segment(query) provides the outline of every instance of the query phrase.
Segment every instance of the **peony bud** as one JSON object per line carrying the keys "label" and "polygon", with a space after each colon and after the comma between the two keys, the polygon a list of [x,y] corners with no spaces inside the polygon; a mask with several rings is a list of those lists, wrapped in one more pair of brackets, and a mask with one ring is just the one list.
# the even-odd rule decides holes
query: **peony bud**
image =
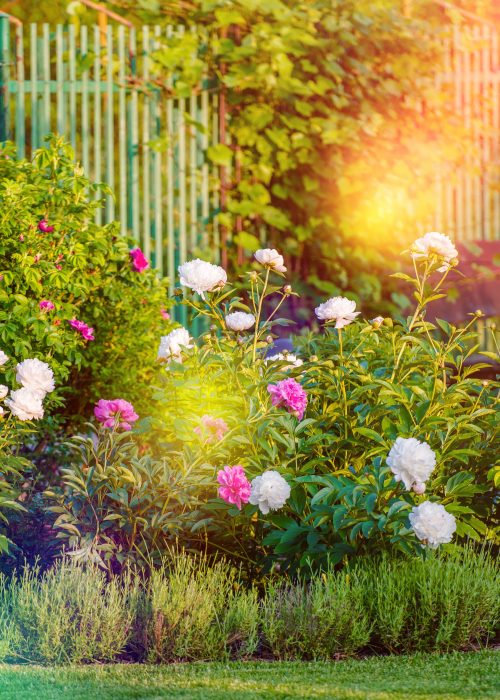
{"label": "peony bud", "polygon": [[289,295],[292,293],[292,289],[291,285],[285,285],[283,289],[283,292],[286,294],[284,295]]}
{"label": "peony bud", "polygon": [[425,493],[426,487],[424,483],[418,482],[414,482],[412,486],[412,489],[416,495],[421,495]]}
{"label": "peony bud", "polygon": [[272,335],[268,335],[267,337],[266,335],[266,341],[268,344],[272,344],[273,342],[273,337]]}

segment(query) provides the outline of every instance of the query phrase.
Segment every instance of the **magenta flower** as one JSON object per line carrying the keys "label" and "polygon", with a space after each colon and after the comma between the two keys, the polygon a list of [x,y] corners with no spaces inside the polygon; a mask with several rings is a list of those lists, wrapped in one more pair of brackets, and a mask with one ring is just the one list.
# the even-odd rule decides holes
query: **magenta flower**
{"label": "magenta flower", "polygon": [[278,382],[276,385],[269,384],[267,388],[271,396],[273,406],[284,407],[291,413],[296,416],[299,420],[302,420],[307,404],[307,394],[299,383],[294,378],[289,378]]}
{"label": "magenta flower", "polygon": [[95,338],[93,334],[94,333],[94,329],[83,322],[76,319],[69,320],[69,324],[76,330],[80,332],[84,340],[93,341]]}
{"label": "magenta flower", "polygon": [[104,427],[109,428],[117,427],[127,431],[131,429],[131,424],[135,422],[139,417],[135,412],[132,404],[122,399],[108,400],[100,399],[94,408],[94,414],[97,420],[102,423]]}
{"label": "magenta flower", "polygon": [[39,307],[41,310],[48,311],[55,309],[55,306],[53,302],[49,300],[43,300],[39,302]]}
{"label": "magenta flower", "polygon": [[149,263],[140,248],[137,248],[130,250],[130,255],[132,259],[132,264],[137,272],[141,272],[149,267]]}
{"label": "magenta flower", "polygon": [[170,319],[170,315],[166,310],[165,308],[161,308],[160,313],[163,319],[168,320]]}
{"label": "magenta flower", "polygon": [[207,443],[214,443],[220,441],[228,431],[229,429],[225,421],[220,418],[215,418],[209,415],[203,415],[201,419],[202,425],[194,428],[194,432],[198,434],[201,437],[205,437]]}
{"label": "magenta flower", "polygon": [[42,219],[38,224],[38,228],[41,232],[45,233],[49,233],[54,231],[54,226],[49,225],[47,221],[48,220]]}
{"label": "magenta flower", "polygon": [[239,510],[243,504],[248,503],[251,493],[251,485],[246,476],[242,466],[237,465],[235,466],[225,466],[223,470],[218,471],[217,480],[221,486],[218,491],[219,497],[230,504],[236,505]]}

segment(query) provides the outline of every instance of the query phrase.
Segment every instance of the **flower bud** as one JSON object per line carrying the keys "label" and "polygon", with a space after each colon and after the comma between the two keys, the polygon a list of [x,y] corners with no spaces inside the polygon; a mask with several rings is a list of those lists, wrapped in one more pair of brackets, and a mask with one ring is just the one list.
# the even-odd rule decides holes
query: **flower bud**
{"label": "flower bud", "polygon": [[318,360],[318,356],[316,355],[311,355],[309,359],[310,362],[317,362]]}
{"label": "flower bud", "polygon": [[292,289],[291,285],[285,285],[283,289],[283,292],[286,294],[284,295],[289,295],[292,293]]}
{"label": "flower bud", "polygon": [[255,271],[251,271],[249,274],[249,276],[252,281],[256,281],[258,277],[258,273]]}
{"label": "flower bud", "polygon": [[392,318],[388,317],[386,318],[384,318],[383,323],[384,326],[392,328],[393,326],[393,322]]}
{"label": "flower bud", "polygon": [[415,494],[421,495],[425,493],[426,487],[424,483],[418,482],[414,482],[412,486],[412,490],[413,490]]}
{"label": "flower bud", "polygon": [[488,387],[490,383],[488,380],[483,380],[482,382],[482,386],[484,387]]}
{"label": "flower bud", "polygon": [[273,337],[272,335],[268,335],[266,338],[266,342],[269,344],[272,344],[273,342]]}
{"label": "flower bud", "polygon": [[475,311],[475,315],[479,317],[483,316],[484,315],[482,311],[483,310],[478,309]]}

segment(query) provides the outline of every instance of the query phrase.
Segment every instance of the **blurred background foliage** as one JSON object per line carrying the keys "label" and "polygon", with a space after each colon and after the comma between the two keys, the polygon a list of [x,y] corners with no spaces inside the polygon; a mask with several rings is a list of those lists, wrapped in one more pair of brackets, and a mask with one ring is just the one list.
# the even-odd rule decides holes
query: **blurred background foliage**
{"label": "blurred background foliage", "polygon": [[[219,222],[230,234],[227,241],[230,265],[239,271],[245,255],[259,247],[261,238],[284,251],[299,292],[311,297],[348,292],[370,313],[404,311],[408,301],[384,270],[414,236],[416,224],[430,224],[435,203],[435,175],[439,163],[446,162],[451,171],[463,163],[470,143],[462,121],[452,111],[448,94],[436,81],[446,27],[462,16],[442,3],[393,0],[316,0],[302,4],[291,0],[186,0],[174,3],[155,0],[118,0],[102,4],[135,24],[166,24],[190,26],[184,37],[166,38],[152,57],[160,74],[174,76],[173,94],[187,97],[206,72],[217,76],[227,104],[227,142],[210,148],[207,155],[214,165],[226,168],[225,211],[219,215]],[[80,2],[56,1],[43,6],[31,2],[7,3],[3,8],[26,22],[95,23],[99,13]],[[461,2],[465,9],[486,18],[495,18],[494,2]],[[306,313],[299,308],[293,310],[298,318]],[[155,147],[168,148],[160,140]]]}

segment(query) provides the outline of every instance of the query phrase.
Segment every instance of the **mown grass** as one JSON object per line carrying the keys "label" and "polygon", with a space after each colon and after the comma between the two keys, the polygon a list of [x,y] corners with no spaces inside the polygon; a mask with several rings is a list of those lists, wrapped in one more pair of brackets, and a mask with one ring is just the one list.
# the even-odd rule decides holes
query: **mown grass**
{"label": "mown grass", "polygon": [[355,700],[405,700],[409,698],[451,700],[499,699],[500,695],[500,653],[493,651],[482,651],[475,653],[456,653],[441,655],[420,655],[326,662],[265,663],[261,662],[237,663],[200,663],[157,666],[143,665],[113,665],[66,667],[0,666],[0,700],[108,700],[178,698],[193,700],[248,700],[321,698]]}

